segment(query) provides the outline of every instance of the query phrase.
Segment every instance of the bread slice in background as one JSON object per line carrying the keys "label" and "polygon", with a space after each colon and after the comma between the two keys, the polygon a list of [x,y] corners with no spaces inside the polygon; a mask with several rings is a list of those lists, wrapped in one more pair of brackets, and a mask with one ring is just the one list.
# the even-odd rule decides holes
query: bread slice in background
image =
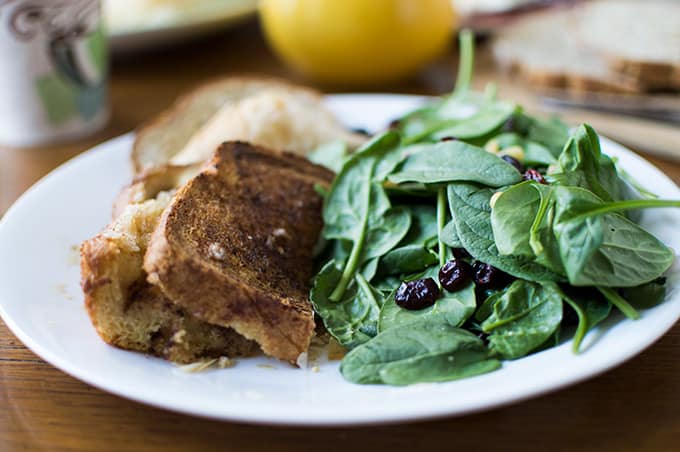
{"label": "bread slice in background", "polygon": [[171,201],[172,191],[161,191],[156,197],[125,206],[117,218],[98,235],[84,242],[81,247],[81,283],[85,298],[85,305],[90,318],[98,333],[105,342],[121,348],[152,354],[179,363],[189,363],[208,358],[247,356],[255,354],[260,350],[257,344],[244,338],[231,329],[209,324],[198,319],[166,298],[160,290],[146,282],[147,275],[142,268],[143,257],[152,232],[156,226],[162,212]]}
{"label": "bread slice in background", "polygon": [[[211,156],[216,146],[224,141],[240,140],[305,154],[320,144],[331,141],[341,140],[356,148],[366,137],[348,132],[333,116],[322,103],[321,95],[313,90],[291,84],[282,80],[258,77],[227,77],[202,85],[181,97],[171,108],[139,129],[132,153],[133,166],[135,174],[170,163],[177,154],[183,153],[174,163],[185,164],[199,162]],[[217,121],[212,123],[207,131],[200,131],[222,109],[226,110]]]}
{"label": "bread slice in background", "polygon": [[494,57],[500,65],[518,74],[536,88],[560,88],[575,92],[600,91],[618,93],[640,93],[658,90],[678,90],[678,62],[680,55],[680,2],[660,0],[601,0],[579,3],[575,6],[531,14],[499,30],[493,42]]}
{"label": "bread slice in background", "polygon": [[680,89],[680,3],[676,0],[601,0],[585,3],[578,9],[575,32],[579,40],[587,47],[599,53],[614,71],[633,77],[647,89]]}
{"label": "bread slice in background", "polygon": [[314,315],[308,296],[313,270],[313,250],[323,225],[321,215],[322,199],[314,189],[315,184],[329,185],[333,173],[293,154],[269,150],[239,142],[230,142],[221,146],[202,172],[181,187],[163,214],[150,242],[144,261],[149,280],[177,305],[204,321],[230,328],[259,344],[265,354],[294,363],[307,350],[314,331]]}
{"label": "bread slice in background", "polygon": [[570,30],[574,29],[576,18],[575,9],[557,9],[529,15],[503,28],[496,36],[493,43],[493,51],[496,61],[503,67],[527,80],[530,85],[539,87],[562,88],[574,91],[603,91],[629,93],[639,92],[642,88],[635,78],[619,74],[610,68],[606,61],[596,52],[582,45]]}

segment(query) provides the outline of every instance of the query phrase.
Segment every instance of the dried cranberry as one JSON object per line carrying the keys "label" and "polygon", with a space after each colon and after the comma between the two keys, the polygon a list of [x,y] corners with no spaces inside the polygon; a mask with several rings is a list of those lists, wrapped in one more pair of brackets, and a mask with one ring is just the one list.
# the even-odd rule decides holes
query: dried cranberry
{"label": "dried cranberry", "polygon": [[471,279],[472,273],[472,267],[465,261],[457,259],[453,259],[445,264],[440,270],[438,276],[439,276],[439,280],[443,288],[450,292],[453,292],[462,288]]}
{"label": "dried cranberry", "polygon": [[516,159],[508,155],[503,155],[501,158],[506,162],[508,163],[517,169],[520,173],[524,172],[524,169],[521,163]]}
{"label": "dried cranberry", "polygon": [[445,136],[441,138],[440,137],[440,141],[444,142],[449,141],[457,141],[457,138],[453,136]]}
{"label": "dried cranberry", "polygon": [[465,259],[473,257],[467,252],[468,251],[464,248],[452,248],[452,252],[453,256],[457,259]]}
{"label": "dried cranberry", "polygon": [[523,176],[524,181],[525,180],[531,180],[537,182],[541,184],[547,184],[544,178],[537,170],[533,169],[527,169]]}
{"label": "dried cranberry", "polygon": [[426,308],[434,304],[440,294],[440,290],[435,281],[430,277],[406,282],[404,282],[400,285],[395,296],[395,301],[397,305],[405,309],[412,310],[418,310]]}
{"label": "dried cranberry", "polygon": [[496,268],[488,264],[478,261],[474,265],[473,269],[474,273],[473,278],[477,285],[485,289],[499,287],[508,282],[508,275]]}

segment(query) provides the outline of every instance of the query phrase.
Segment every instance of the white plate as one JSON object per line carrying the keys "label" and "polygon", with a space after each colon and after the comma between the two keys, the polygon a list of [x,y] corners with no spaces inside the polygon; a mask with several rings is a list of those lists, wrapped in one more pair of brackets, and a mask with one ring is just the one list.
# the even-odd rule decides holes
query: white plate
{"label": "white plate", "polygon": [[[240,360],[234,368],[195,374],[185,374],[167,361],[109,347],[98,338],[84,310],[79,284],[79,270],[72,246],[93,235],[109,221],[111,204],[120,187],[130,179],[128,157],[132,136],[126,135],[105,143],[63,165],[34,186],[8,212],[0,224],[0,313],[11,330],[34,352],[63,371],[101,389],[137,401],[185,413],[220,419],[275,424],[330,425],[393,422],[467,413],[506,404],[563,387],[605,371],[642,351],[667,331],[680,316],[677,264],[671,277],[672,290],[666,302],[642,313],[640,321],[612,321],[588,335],[584,354],[572,355],[569,343],[504,365],[501,370],[471,379],[439,384],[421,384],[408,387],[363,386],[346,383],[338,372],[338,362],[319,362],[319,371],[302,370],[263,357]],[[347,95],[329,97],[329,105],[349,126],[377,129],[404,112],[417,106],[421,98],[385,95]],[[651,164],[607,139],[602,142],[606,153],[619,157],[622,165],[663,198],[680,198],[680,189]],[[668,210],[646,211],[644,225],[677,250],[680,246],[680,212]]]}
{"label": "white plate", "polygon": [[[109,39],[109,45],[113,52],[131,52],[175,43],[202,36],[235,25],[252,16],[257,10],[257,0],[205,0],[180,8],[181,3],[176,7],[164,6],[160,4],[147,5],[146,9],[130,11],[131,6],[130,1],[108,0],[104,9]],[[134,0],[132,6],[146,4],[138,0]]]}

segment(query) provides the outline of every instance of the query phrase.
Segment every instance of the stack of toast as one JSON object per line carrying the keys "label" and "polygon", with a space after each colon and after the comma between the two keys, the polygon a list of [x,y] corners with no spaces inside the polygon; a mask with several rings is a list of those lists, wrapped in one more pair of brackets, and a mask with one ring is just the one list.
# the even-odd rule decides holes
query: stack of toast
{"label": "stack of toast", "polygon": [[322,200],[314,186],[329,186],[334,173],[310,162],[303,155],[327,141],[343,140],[351,147],[358,145],[364,137],[346,131],[322,105],[318,93],[270,79],[228,78],[199,87],[138,133],[132,154],[135,177],[114,202],[112,222],[99,234],[81,244],[81,276],[87,310],[99,335],[109,344],[162,357],[178,363],[190,363],[211,358],[245,356],[261,353],[296,364],[305,355],[315,331],[314,315],[308,296],[310,279],[313,275],[313,250],[323,225],[321,216]]}

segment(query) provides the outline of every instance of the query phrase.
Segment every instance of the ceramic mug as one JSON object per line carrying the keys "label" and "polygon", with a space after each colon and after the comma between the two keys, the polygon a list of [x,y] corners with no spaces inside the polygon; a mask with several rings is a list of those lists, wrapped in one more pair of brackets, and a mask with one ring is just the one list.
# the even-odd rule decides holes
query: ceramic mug
{"label": "ceramic mug", "polygon": [[0,144],[19,147],[38,145],[65,139],[75,138],[94,132],[104,125],[108,118],[107,87],[108,62],[105,35],[102,26],[100,0],[0,0]]}

